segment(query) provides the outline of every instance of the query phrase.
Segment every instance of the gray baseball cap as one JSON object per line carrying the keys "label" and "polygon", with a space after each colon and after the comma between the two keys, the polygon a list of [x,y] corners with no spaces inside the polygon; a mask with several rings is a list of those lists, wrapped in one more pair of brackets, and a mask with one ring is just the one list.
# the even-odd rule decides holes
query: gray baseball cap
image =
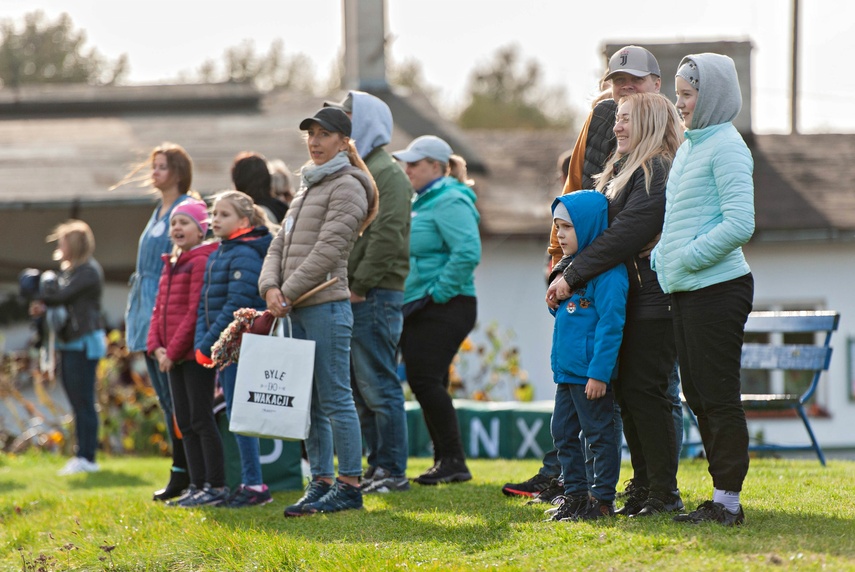
{"label": "gray baseball cap", "polygon": [[626,73],[638,77],[643,77],[651,74],[661,78],[660,68],[656,59],[651,52],[644,48],[632,45],[624,47],[617,51],[609,60],[608,75],[604,78],[608,80],[618,73]]}
{"label": "gray baseball cap", "polygon": [[414,163],[425,158],[429,158],[442,163],[447,164],[453,151],[449,145],[445,141],[438,137],[430,135],[426,135],[414,139],[405,150],[397,151],[391,154],[397,159],[406,163]]}

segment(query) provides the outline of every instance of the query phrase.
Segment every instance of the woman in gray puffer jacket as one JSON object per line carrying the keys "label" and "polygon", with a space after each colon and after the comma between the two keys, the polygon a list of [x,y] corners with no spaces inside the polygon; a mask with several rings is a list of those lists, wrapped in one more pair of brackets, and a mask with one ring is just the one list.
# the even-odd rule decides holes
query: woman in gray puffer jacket
{"label": "woman in gray puffer jacket", "polygon": [[[303,498],[285,509],[285,517],[362,508],[362,494],[359,483],[362,472],[362,436],[351,388],[350,371],[350,345],[353,321],[347,277],[347,265],[349,254],[358,235],[373,219],[379,205],[376,185],[350,139],[351,122],[343,110],[327,107],[301,122],[300,129],[307,132],[307,145],[311,160],[301,170],[302,185],[268,251],[259,280],[259,290],[272,314],[280,318],[290,315],[294,337],[312,340],[316,342],[310,430],[306,445],[312,477]],[[300,296],[332,278],[338,278],[336,283],[308,297],[297,308],[292,305]],[[335,478],[333,459],[335,451],[339,456],[339,477]]]}

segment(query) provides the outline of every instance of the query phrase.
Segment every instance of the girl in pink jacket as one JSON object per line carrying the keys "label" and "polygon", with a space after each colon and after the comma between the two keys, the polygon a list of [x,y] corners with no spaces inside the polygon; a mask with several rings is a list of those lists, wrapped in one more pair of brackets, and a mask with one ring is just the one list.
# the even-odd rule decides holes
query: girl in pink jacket
{"label": "girl in pink jacket", "polygon": [[206,368],[196,362],[194,352],[194,340],[199,302],[207,259],[218,244],[203,242],[208,226],[207,206],[202,200],[187,199],[174,209],[170,217],[170,236],[175,248],[171,255],[164,255],[164,264],[148,337],[147,350],[157,361],[161,371],[168,373],[177,424],[182,435],[191,484],[182,495],[167,504],[185,507],[222,504],[230,495],[225,480],[223,446],[213,413],[215,370]]}

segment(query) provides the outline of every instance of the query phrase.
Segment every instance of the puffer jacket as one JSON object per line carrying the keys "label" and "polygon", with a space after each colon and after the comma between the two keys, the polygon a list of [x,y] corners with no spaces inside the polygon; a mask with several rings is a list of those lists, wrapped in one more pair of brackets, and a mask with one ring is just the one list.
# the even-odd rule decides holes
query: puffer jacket
{"label": "puffer jacket", "polygon": [[163,255],[164,265],[148,336],[147,350],[150,354],[160,347],[165,348],[167,357],[174,362],[194,359],[194,342],[197,319],[197,312],[204,280],[206,263],[211,253],[217,249],[217,243],[213,242],[200,245],[186,252],[182,252],[173,265],[168,254]]}
{"label": "puffer jacket", "polygon": [[677,152],[667,183],[665,216],[661,240],[651,254],[652,265],[664,292],[694,291],[746,275],[751,271],[740,248],[752,237],[754,231],[753,160],[749,149],[732,123],[741,108],[740,87],[734,62],[727,56],[707,53],[687,56],[681,63],[691,61],[696,63],[700,78],[700,87],[691,120],[691,128],[685,132],[686,139]]}
{"label": "puffer jacket", "polygon": [[190,196],[181,194],[168,210],[158,215],[162,202],[158,203],[139,239],[135,270],[129,281],[130,289],[125,317],[127,346],[130,351],[145,351],[151,318],[163,265],[162,255],[170,252],[172,247],[169,235],[169,218],[172,211]]}
{"label": "puffer jacket", "polygon": [[234,311],[241,308],[266,309],[266,303],[259,296],[257,285],[262,263],[272,239],[267,227],[259,226],[245,234],[222,241],[217,249],[209,256],[206,266],[203,286],[199,301],[194,347],[205,356],[210,357],[212,347],[221,333],[234,319]]}
{"label": "puffer jacket", "polygon": [[609,226],[602,235],[570,262],[566,257],[554,268],[553,275],[561,271],[572,290],[582,288],[590,279],[623,262],[629,277],[629,295],[627,305],[627,317],[634,319],[660,319],[671,318],[670,297],[662,291],[648,257],[640,258],[638,254],[662,229],[665,207],[665,188],[669,170],[661,158],[655,157],[650,164],[651,182],[649,195],[646,188],[644,170],[640,167],[635,171],[627,184],[616,196],[609,200]]}
{"label": "puffer jacket", "polygon": [[313,288],[336,276],[339,281],[301,302],[301,307],[348,299],[347,261],[357,235],[375,199],[375,193],[368,176],[357,167],[347,166],[327,176],[318,183],[300,191],[293,201],[280,231],[274,239],[268,251],[257,284],[263,299],[270,288],[278,288],[292,302]]}
{"label": "puffer jacket", "polygon": [[435,303],[444,304],[457,295],[475,296],[474,271],[481,259],[481,243],[478,225],[480,216],[475,206],[476,195],[468,186],[451,177],[445,177],[438,180],[416,197],[412,207],[412,219],[410,249],[410,271],[405,284],[404,304],[430,296]]}
{"label": "puffer jacket", "polygon": [[103,328],[101,305],[104,282],[103,270],[98,262],[91,258],[85,262],[61,273],[58,280],[59,288],[56,292],[42,297],[42,299],[47,306],[54,306],[65,305],[69,316],[64,326],[56,335],[65,343],[79,338],[86,334]]}

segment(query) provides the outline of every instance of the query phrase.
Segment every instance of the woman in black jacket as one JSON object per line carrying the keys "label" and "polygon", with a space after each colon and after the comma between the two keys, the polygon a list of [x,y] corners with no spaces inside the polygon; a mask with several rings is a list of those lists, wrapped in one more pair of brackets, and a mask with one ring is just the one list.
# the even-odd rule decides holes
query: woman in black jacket
{"label": "woman in black jacket", "polygon": [[98,435],[98,417],[95,406],[95,378],[98,361],[107,353],[101,314],[101,303],[104,280],[102,268],[92,256],[95,246],[94,237],[91,229],[84,221],[72,220],[58,226],[48,238],[49,242],[58,241],[55,257],[61,261],[61,271],[55,291],[43,294],[31,305],[31,314],[38,316],[50,311],[48,322],[55,331],[61,364],[60,377],[75,416],[77,453],[58,474],[62,475],[98,471],[99,467],[95,461]]}
{"label": "woman in black jacket", "polygon": [[665,208],[665,188],[671,163],[681,140],[680,119],[673,104],[660,94],[637,93],[622,98],[615,117],[616,151],[596,180],[598,190],[609,198],[609,228],[570,263],[564,259],[554,268],[553,276],[563,274],[563,280],[553,282],[547,293],[547,302],[550,306],[569,296],[569,292],[584,288],[587,281],[618,264],[624,264],[628,270],[629,284],[625,329],[619,356],[618,375],[613,383],[633,467],[633,486],[627,504],[617,512],[628,516],[677,511],[683,507],[677,487],[676,435],[668,389],[669,376],[677,359],[669,296],[664,294],[650,265],[649,257],[640,255],[662,230]]}

